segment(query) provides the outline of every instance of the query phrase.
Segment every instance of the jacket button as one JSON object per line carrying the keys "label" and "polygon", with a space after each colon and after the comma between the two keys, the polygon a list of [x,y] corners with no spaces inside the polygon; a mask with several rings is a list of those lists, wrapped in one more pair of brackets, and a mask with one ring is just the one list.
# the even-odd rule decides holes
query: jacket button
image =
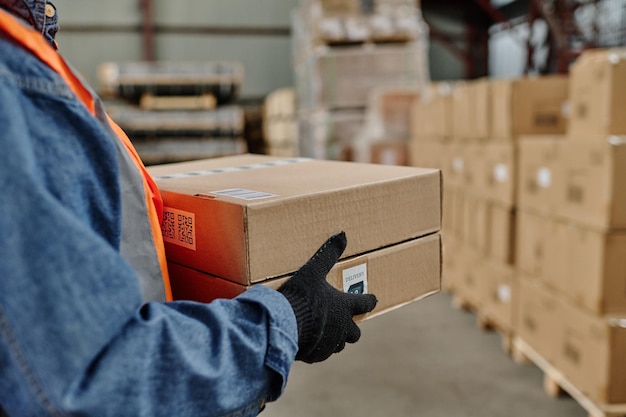
{"label": "jacket button", "polygon": [[54,7],[50,4],[46,4],[45,7],[45,15],[49,18],[51,18],[55,16],[56,11]]}

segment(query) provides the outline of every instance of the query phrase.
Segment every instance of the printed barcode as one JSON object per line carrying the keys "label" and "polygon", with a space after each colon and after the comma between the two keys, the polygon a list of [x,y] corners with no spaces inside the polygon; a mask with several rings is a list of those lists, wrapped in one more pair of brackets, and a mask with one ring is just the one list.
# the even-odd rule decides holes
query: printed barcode
{"label": "printed barcode", "polygon": [[196,250],[195,229],[195,214],[183,211],[166,207],[164,210],[163,220],[161,225],[162,233],[164,241],[188,248],[189,249]]}

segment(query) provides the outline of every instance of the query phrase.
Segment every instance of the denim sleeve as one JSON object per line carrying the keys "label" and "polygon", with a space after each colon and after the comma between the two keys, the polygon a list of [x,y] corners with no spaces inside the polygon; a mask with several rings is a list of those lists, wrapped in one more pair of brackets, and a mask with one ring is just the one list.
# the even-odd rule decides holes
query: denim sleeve
{"label": "denim sleeve", "polygon": [[0,39],[0,140],[0,404],[10,416],[200,416],[255,415],[263,402],[276,399],[282,392],[297,349],[296,319],[286,299],[279,292],[257,286],[233,300],[222,300],[207,304],[184,302],[143,304],[136,274],[119,254],[120,193],[116,173],[116,148],[110,137],[47,69]]}

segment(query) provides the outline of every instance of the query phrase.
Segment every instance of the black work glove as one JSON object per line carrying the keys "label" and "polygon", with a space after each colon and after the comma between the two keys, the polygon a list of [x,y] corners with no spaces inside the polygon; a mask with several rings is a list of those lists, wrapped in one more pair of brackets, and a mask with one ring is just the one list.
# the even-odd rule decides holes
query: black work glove
{"label": "black work glove", "polygon": [[298,343],[299,349],[295,359],[310,363],[319,362],[325,360],[333,354],[343,350],[346,343],[355,343],[360,337],[361,333],[359,328],[353,320],[353,316],[366,313],[373,310],[377,303],[376,296],[369,294],[358,294],[344,293],[331,286],[326,280],[326,276],[343,252],[347,243],[345,233],[341,232],[329,238],[309,261],[278,289],[289,301],[295,313],[298,327]]}

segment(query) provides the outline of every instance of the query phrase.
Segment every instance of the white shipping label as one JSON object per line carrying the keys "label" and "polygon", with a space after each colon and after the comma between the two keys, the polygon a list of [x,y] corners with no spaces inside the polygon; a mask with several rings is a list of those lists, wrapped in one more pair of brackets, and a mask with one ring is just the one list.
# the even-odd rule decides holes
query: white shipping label
{"label": "white shipping label", "polygon": [[508,169],[507,165],[503,164],[498,164],[494,167],[493,174],[494,178],[496,182],[500,183],[504,183],[508,181],[509,176],[508,173]]}
{"label": "white shipping label", "polygon": [[536,181],[539,186],[543,188],[548,188],[551,186],[552,178],[552,174],[550,169],[545,167],[542,167],[537,170],[536,177]]}
{"label": "white shipping label", "polygon": [[459,157],[455,157],[452,162],[452,167],[454,172],[459,173],[463,172],[464,168],[464,162],[463,158]]}
{"label": "white shipping label", "polygon": [[161,224],[161,228],[164,241],[184,247],[196,251],[195,214],[167,207],[164,207],[163,220]]}
{"label": "white shipping label", "polygon": [[507,304],[510,302],[511,298],[511,289],[509,285],[500,285],[497,290],[498,298],[501,302]]}
{"label": "white shipping label", "polygon": [[348,293],[361,294],[368,294],[367,283],[367,265],[368,264],[365,263],[346,269],[342,271],[343,283],[343,288],[344,292]]}
{"label": "white shipping label", "polygon": [[250,200],[266,198],[277,196],[274,194],[252,190],[242,189],[227,189],[223,190],[209,192],[212,194],[231,197],[246,200]]}

